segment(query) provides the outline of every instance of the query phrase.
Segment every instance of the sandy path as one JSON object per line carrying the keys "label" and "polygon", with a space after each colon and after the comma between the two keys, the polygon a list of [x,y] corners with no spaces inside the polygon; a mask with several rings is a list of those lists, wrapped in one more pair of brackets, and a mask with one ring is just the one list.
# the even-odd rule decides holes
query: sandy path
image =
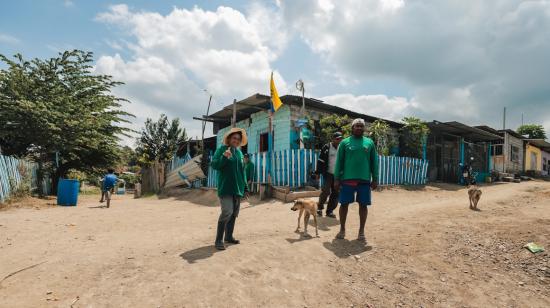
{"label": "sandy path", "polygon": [[348,240],[338,241],[332,240],[338,229],[336,220],[322,218],[320,238],[304,239],[294,232],[297,215],[286,206],[276,201],[258,204],[244,204],[237,222],[236,235],[243,243],[218,253],[211,247],[218,211],[215,198],[205,193],[193,193],[194,203],[176,199],[135,199],[117,196],[111,209],[97,208],[96,197],[83,197],[78,207],[0,211],[0,279],[12,272],[40,262],[44,263],[8,278],[0,284],[0,307],[68,307],[79,297],[73,307],[307,307],[364,307],[368,303],[376,307],[412,306],[417,307],[550,307],[550,255],[546,252],[535,256],[520,247],[528,241],[536,241],[550,250],[550,182],[529,182],[520,184],[502,184],[484,188],[480,213],[468,210],[465,190],[454,186],[430,187],[420,191],[393,189],[374,193],[375,206],[370,211],[367,233],[371,246],[366,247],[353,240],[357,226],[357,206],[350,208]]}

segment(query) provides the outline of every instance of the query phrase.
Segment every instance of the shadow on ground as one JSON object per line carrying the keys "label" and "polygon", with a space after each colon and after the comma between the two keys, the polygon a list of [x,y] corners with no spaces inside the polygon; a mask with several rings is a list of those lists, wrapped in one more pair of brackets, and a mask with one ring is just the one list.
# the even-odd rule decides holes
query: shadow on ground
{"label": "shadow on ground", "polygon": [[190,264],[196,263],[197,261],[201,260],[206,259],[214,255],[214,253],[218,252],[220,251],[216,249],[214,245],[207,245],[209,246],[205,246],[187,251],[181,254],[180,255],[181,258],[185,260]]}
{"label": "shadow on ground", "polygon": [[350,241],[346,239],[334,239],[330,242],[323,243],[323,246],[330,251],[334,253],[337,257],[342,258],[346,258],[351,256],[360,254],[364,252],[372,250],[372,246],[367,245],[363,242],[355,240]]}
{"label": "shadow on ground", "polygon": [[219,200],[217,195],[216,190],[206,189],[192,189],[176,187],[167,190],[158,195],[158,199],[174,199],[174,200],[190,202],[192,203],[210,207],[215,207],[219,206]]}

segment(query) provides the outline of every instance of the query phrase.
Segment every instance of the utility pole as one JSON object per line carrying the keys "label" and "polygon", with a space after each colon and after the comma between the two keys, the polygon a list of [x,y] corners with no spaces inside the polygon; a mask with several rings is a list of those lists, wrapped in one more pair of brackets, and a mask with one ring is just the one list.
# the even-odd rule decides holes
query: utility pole
{"label": "utility pole", "polygon": [[[502,147],[502,172],[504,173],[507,171],[505,167],[506,163],[507,142],[507,137],[506,139],[507,134],[508,133],[504,132],[504,141]],[[506,130],[506,107],[504,107],[503,112],[503,130]]]}
{"label": "utility pole", "polygon": [[521,118],[521,124],[523,127],[524,123],[524,115],[522,111]]}
{"label": "utility pole", "polygon": [[507,129],[506,128],[506,107],[504,107],[503,114],[503,130]]}
{"label": "utility pole", "polygon": [[[302,105],[300,110],[300,114],[302,118],[305,118],[305,88],[304,83],[300,78],[296,83],[296,89],[302,92]],[[305,146],[303,140],[302,126],[299,127],[300,131],[299,137],[300,139],[300,149],[303,149]]]}
{"label": "utility pole", "polygon": [[232,122],[232,127],[233,129],[236,125],[236,118],[237,106],[237,102],[235,98],[233,104]]}
{"label": "utility pole", "polygon": [[[206,125],[206,121],[204,119],[202,122],[202,128],[201,145],[201,149],[203,153],[203,155],[205,155],[204,138],[205,129]],[[209,110],[211,105],[212,96],[210,93],[209,98],[208,105],[205,117],[204,117],[205,119],[208,118],[209,114]]]}

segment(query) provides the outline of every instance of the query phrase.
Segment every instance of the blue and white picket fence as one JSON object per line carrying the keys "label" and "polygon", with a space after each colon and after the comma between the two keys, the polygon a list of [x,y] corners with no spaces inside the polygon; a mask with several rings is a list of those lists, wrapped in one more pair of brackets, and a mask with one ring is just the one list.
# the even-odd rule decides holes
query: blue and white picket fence
{"label": "blue and white picket fence", "polygon": [[407,157],[385,156],[379,156],[379,184],[383,186],[388,185],[425,185],[427,181],[428,161],[420,159]]}
{"label": "blue and white picket fence", "polygon": [[[20,185],[24,178],[24,172],[30,173],[31,177],[31,190],[35,191],[38,187],[37,173],[38,167],[36,163],[31,162],[13,157],[0,155],[0,202],[6,201],[11,195],[16,188]],[[49,192],[51,183],[48,181],[44,181],[41,183],[42,189],[47,195]]]}
{"label": "blue and white picket fence", "polygon": [[188,152],[187,154],[181,157],[178,157],[176,154],[172,160],[168,171],[171,171],[181,166],[191,159],[192,158]]}
{"label": "blue and white picket fence", "polygon": [[[319,153],[313,150],[305,149],[295,149],[275,152],[267,152],[251,154],[251,160],[255,166],[255,174],[253,180],[256,183],[266,183],[268,179],[268,167],[269,157],[271,154],[271,166],[273,178],[270,180],[275,186],[301,187],[309,183],[309,174],[316,169],[317,160]],[[428,161],[420,159],[407,157],[383,156],[379,156],[379,185],[385,186],[392,185],[425,185],[427,181]],[[209,167],[207,183],[207,187],[216,187],[217,171]]]}

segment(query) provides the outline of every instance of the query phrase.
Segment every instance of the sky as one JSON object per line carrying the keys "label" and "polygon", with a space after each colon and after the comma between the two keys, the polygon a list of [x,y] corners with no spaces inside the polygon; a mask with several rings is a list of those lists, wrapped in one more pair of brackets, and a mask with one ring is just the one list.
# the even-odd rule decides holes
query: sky
{"label": "sky", "polygon": [[[399,120],[406,116],[416,116],[428,121],[459,121],[473,125],[485,124],[502,129],[502,108],[507,107],[506,128],[517,129],[523,114],[524,123],[542,124],[550,137],[550,7],[550,1],[479,0],[324,0],[224,1],[81,1],[77,0],[2,1],[0,13],[0,53],[6,55],[20,53],[27,58],[48,58],[70,48],[95,52],[94,73],[110,75],[126,84],[115,89],[115,94],[130,100],[123,108],[136,116],[130,127],[139,131],[147,117],[156,119],[162,113],[181,119],[191,137],[201,136],[201,123],[191,118],[205,113],[209,96],[213,96],[212,111],[256,93],[269,94],[269,78],[272,71],[280,95],[298,93],[294,85],[300,78],[305,82],[306,95],[339,106],[390,120]],[[124,139],[122,143],[133,146],[133,139]]]}

